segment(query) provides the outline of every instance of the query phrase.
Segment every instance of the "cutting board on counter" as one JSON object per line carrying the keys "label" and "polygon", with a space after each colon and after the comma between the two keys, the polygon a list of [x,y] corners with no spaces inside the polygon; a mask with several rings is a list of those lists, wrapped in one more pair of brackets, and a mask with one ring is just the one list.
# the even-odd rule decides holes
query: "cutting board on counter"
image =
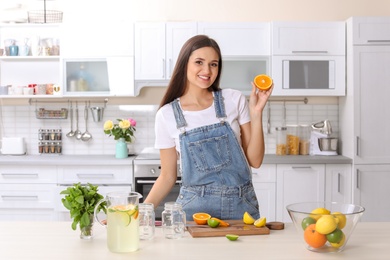
{"label": "cutting board on counter", "polygon": [[250,225],[244,224],[242,220],[228,220],[227,222],[231,225],[228,227],[222,227],[212,228],[207,225],[198,225],[192,221],[188,221],[187,225],[187,229],[193,238],[199,237],[213,237],[224,236],[228,234],[243,235],[267,235],[271,233],[268,227],[255,227],[254,225]]}

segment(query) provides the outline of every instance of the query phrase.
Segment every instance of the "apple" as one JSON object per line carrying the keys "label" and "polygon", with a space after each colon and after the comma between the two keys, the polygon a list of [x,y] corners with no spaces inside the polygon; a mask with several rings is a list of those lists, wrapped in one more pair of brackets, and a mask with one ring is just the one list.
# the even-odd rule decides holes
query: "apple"
{"label": "apple", "polygon": [[311,217],[307,217],[303,219],[301,223],[301,225],[304,231],[308,226],[309,226],[309,225],[317,223],[315,222],[317,221],[313,218]]}
{"label": "apple", "polygon": [[342,231],[340,230],[342,229],[336,228],[334,231],[326,235],[327,240],[331,243],[339,243],[342,239],[344,235]]}

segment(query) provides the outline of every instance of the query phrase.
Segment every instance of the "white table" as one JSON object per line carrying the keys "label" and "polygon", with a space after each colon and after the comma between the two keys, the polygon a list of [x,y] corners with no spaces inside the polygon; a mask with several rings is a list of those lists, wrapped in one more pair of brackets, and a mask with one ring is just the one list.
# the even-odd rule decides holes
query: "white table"
{"label": "white table", "polygon": [[240,236],[239,240],[232,242],[223,237],[201,238],[193,238],[187,231],[184,238],[176,240],[171,240],[163,238],[161,228],[157,228],[156,235],[153,240],[140,242],[140,249],[136,252],[124,254],[111,253],[106,247],[106,230],[98,224],[94,226],[94,238],[90,241],[81,240],[79,236],[80,232],[71,230],[70,222],[0,222],[0,260],[24,259],[33,260],[59,260],[63,259],[72,260],[82,259],[86,260],[145,259],[192,259],[196,260],[217,259],[247,260],[254,259],[301,259],[390,259],[390,222],[382,223],[368,223],[362,222],[358,224],[344,251],[339,253],[317,253],[307,250],[292,224],[286,224],[285,230],[273,231],[268,235]]}

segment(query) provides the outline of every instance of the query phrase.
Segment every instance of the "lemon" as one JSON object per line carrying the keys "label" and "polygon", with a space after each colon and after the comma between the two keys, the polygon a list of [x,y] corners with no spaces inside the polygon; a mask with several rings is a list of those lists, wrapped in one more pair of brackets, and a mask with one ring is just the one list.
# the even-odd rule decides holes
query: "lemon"
{"label": "lemon", "polygon": [[324,208],[317,208],[315,209],[311,212],[310,217],[316,220],[318,220],[321,216],[322,215],[329,215],[330,213],[330,211],[328,209]]}
{"label": "lemon", "polygon": [[315,230],[319,233],[325,235],[329,234],[334,231],[337,227],[337,225],[338,221],[331,215],[323,215],[318,219],[316,223]]}
{"label": "lemon", "polygon": [[238,235],[232,234],[228,234],[227,233],[226,238],[231,241],[235,241],[240,237]]}
{"label": "lemon", "polygon": [[250,224],[250,225],[254,224],[255,220],[250,214],[251,213],[245,212],[243,216],[243,222],[246,224]]}
{"label": "lemon", "polygon": [[218,220],[210,218],[211,219],[207,219],[207,222],[208,226],[213,227],[211,228],[215,228],[219,226],[220,222]]}
{"label": "lemon", "polygon": [[342,238],[340,242],[336,243],[330,243],[332,247],[339,248],[344,245],[346,237],[345,238],[345,234],[342,234]]}
{"label": "lemon", "polygon": [[262,227],[266,225],[266,217],[261,217],[255,221],[254,224],[256,227]]}
{"label": "lemon", "polygon": [[343,229],[345,227],[346,223],[347,220],[345,215],[340,212],[336,212],[332,213],[333,216],[338,219],[339,223],[338,221],[338,227],[339,229]]}

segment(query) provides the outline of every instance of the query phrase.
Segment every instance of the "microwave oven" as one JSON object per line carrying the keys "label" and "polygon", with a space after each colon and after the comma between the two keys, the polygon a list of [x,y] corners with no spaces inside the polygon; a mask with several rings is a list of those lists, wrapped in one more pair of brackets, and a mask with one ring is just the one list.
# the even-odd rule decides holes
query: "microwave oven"
{"label": "microwave oven", "polygon": [[344,96],[346,80],[345,75],[345,56],[272,56],[272,75],[274,82],[274,88],[273,95],[288,96]]}

